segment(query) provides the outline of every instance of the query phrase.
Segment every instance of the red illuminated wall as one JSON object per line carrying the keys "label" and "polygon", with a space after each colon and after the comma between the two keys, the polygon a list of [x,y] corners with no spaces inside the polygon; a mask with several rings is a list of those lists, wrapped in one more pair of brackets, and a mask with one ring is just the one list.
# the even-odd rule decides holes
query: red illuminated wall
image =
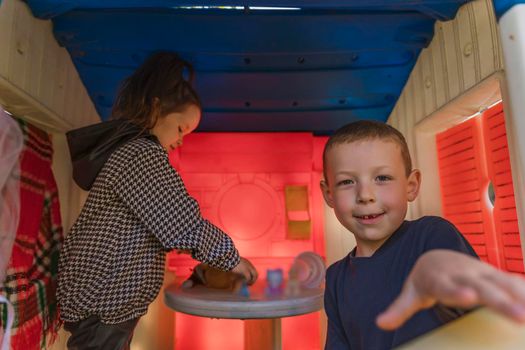
{"label": "red illuminated wall", "polygon": [[[519,233],[505,126],[505,120],[501,102],[480,115],[437,135],[437,143],[441,183],[443,212],[445,217],[456,225],[469,241],[482,259],[504,270],[523,273],[523,260]],[[494,206],[490,202],[488,192],[489,182],[493,185],[495,196]]]}
{"label": "red illuminated wall", "polygon": [[[304,251],[314,251],[324,257],[323,218],[322,197],[319,188],[322,167],[321,160],[322,149],[327,138],[318,138],[306,133],[197,133],[186,136],[183,146],[170,154],[170,160],[181,175],[190,194],[198,200],[203,216],[221,228],[233,238],[242,256],[249,258],[256,266],[261,278],[265,278],[266,269],[280,267],[287,271],[294,257]],[[176,350],[207,349],[242,349],[244,342],[244,323],[237,320],[213,320],[176,313]],[[284,191],[286,185],[302,185],[308,188],[309,215],[311,220],[311,235],[306,239],[287,239],[285,198]],[[320,327],[319,312],[307,315],[282,319],[283,349],[320,349]],[[171,253],[169,257],[169,267],[179,278],[185,278],[196,263],[187,256]]]}

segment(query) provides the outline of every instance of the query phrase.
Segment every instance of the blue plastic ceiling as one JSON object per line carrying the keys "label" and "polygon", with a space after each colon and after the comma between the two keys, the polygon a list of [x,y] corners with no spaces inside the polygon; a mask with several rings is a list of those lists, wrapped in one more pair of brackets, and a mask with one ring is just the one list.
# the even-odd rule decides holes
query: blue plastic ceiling
{"label": "blue plastic ceiling", "polygon": [[501,16],[515,5],[520,4],[524,4],[525,0],[494,0],[493,3],[496,13],[497,17],[500,18]]}
{"label": "blue plastic ceiling", "polygon": [[[84,0],[74,1],[46,0],[27,0],[36,17],[52,19],[56,40],[68,50],[83,82],[103,119],[107,119],[119,82],[134,70],[150,52],[157,50],[175,50],[196,67],[195,86],[203,101],[204,112],[199,131],[311,131],[317,134],[327,134],[343,124],[355,119],[386,120],[396,101],[420,52],[431,41],[435,19],[452,19],[458,8],[469,0],[320,0],[228,1],[214,0],[212,9],[209,1],[127,0]],[[281,9],[254,9],[274,6]],[[238,8],[217,8],[220,6],[234,6]]]}

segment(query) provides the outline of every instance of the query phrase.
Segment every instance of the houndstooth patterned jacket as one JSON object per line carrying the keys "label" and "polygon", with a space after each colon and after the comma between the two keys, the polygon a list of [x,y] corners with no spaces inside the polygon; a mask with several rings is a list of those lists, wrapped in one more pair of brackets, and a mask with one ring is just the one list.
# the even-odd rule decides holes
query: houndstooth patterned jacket
{"label": "houndstooth patterned jacket", "polygon": [[57,294],[63,321],[75,322],[96,314],[104,323],[120,323],[143,315],[160,290],[163,281],[165,252],[175,248],[190,250],[195,259],[224,270],[230,270],[238,264],[240,258],[230,237],[202,217],[197,203],[187,192],[181,178],[169,163],[166,151],[155,140],[141,138],[129,142],[115,151],[104,166],[95,181],[79,217],[66,237],[59,261],[59,282]]}

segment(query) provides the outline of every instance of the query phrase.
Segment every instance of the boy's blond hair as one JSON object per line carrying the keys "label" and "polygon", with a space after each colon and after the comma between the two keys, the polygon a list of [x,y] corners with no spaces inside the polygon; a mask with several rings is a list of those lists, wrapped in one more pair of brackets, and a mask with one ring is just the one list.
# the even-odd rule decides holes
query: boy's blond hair
{"label": "boy's blond hair", "polygon": [[403,135],[395,128],[385,123],[367,120],[360,120],[348,124],[340,128],[330,137],[325,146],[323,154],[323,174],[326,182],[327,181],[326,172],[327,159],[326,159],[328,151],[337,145],[350,143],[358,141],[378,139],[393,142],[399,146],[404,164],[406,175],[408,177],[412,171],[412,163],[407,143]]}

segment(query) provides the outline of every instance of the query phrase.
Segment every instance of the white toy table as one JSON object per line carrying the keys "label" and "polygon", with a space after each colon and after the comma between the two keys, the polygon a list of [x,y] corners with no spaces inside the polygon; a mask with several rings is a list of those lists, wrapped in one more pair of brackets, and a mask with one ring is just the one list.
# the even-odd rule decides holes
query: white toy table
{"label": "white toy table", "polygon": [[259,281],[254,285],[249,287],[250,296],[244,296],[227,291],[205,288],[201,286],[185,289],[176,284],[170,286],[165,289],[164,298],[166,305],[176,311],[192,315],[213,318],[240,319],[244,320],[265,319],[271,320],[271,339],[260,339],[260,342],[270,343],[275,350],[281,350],[281,318],[300,315],[317,311],[323,308],[324,289],[300,289],[293,295],[287,295],[283,293],[268,295],[265,291],[265,281]]}

